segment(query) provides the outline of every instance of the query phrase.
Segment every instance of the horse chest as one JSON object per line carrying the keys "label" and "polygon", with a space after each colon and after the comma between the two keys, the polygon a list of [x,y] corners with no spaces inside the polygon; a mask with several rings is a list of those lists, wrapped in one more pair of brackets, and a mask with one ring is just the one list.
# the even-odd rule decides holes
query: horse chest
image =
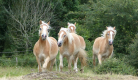
{"label": "horse chest", "polygon": [[104,57],[108,57],[110,53],[110,51],[109,50],[105,51],[102,55]]}
{"label": "horse chest", "polygon": [[39,58],[46,58],[46,56],[47,52],[45,51],[43,51],[45,50],[41,48],[39,52]]}
{"label": "horse chest", "polygon": [[64,48],[63,53],[63,55],[68,56],[70,56],[70,54],[68,50],[68,48]]}

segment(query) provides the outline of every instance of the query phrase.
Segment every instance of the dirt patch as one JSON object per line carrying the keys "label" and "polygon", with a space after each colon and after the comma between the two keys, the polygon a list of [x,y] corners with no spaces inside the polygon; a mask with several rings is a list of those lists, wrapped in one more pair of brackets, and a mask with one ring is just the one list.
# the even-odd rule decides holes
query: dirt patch
{"label": "dirt patch", "polygon": [[45,73],[42,72],[40,73],[31,73],[24,76],[22,78],[26,80],[26,79],[31,80],[35,80],[33,79],[38,80],[46,80],[44,79],[49,80],[73,80],[71,79],[80,80],[86,80],[86,78],[83,78],[79,76],[75,73],[63,72],[43,72]]}
{"label": "dirt patch", "polygon": [[26,75],[22,77],[22,80],[138,80],[138,77],[129,75],[109,75],[111,74],[98,75],[92,74],[84,75],[85,73],[84,74],[78,73],[71,72],[73,73],[67,72],[58,72],[54,71],[52,72],[38,73],[31,73]]}

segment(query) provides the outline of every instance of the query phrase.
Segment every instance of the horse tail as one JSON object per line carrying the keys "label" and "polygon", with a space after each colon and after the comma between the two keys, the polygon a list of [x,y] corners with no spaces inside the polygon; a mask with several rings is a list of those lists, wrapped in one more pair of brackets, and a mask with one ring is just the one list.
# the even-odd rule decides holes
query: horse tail
{"label": "horse tail", "polygon": [[78,56],[81,62],[81,70],[79,71],[83,71],[83,67],[87,65],[87,54],[85,50],[81,48],[78,54]]}

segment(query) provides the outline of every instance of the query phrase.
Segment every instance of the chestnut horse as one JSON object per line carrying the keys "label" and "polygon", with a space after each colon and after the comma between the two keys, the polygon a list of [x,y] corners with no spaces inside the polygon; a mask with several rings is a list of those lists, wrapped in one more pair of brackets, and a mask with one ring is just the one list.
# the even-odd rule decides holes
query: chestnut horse
{"label": "chestnut horse", "polygon": [[[73,24],[68,22],[68,28],[70,33],[76,33],[76,22]],[[81,46],[84,50],[86,46],[86,45],[83,37],[79,35],[77,36],[79,37],[81,44]]]}
{"label": "chestnut horse", "polygon": [[50,21],[47,23],[46,23],[42,21],[40,21],[39,37],[39,40],[35,43],[34,47],[33,52],[36,57],[37,62],[38,64],[38,68],[39,72],[44,72],[47,70],[45,69],[52,70],[54,63],[55,63],[56,57],[58,53],[58,47],[56,39],[52,38],[54,37],[49,37],[49,31],[51,27],[49,26],[50,22]]}
{"label": "chestnut horse", "polygon": [[79,71],[77,69],[77,57],[81,58],[80,59],[81,65],[81,71],[83,71],[83,68],[86,64],[86,57],[87,55],[84,49],[81,48],[80,41],[78,35],[74,33],[70,33],[68,30],[68,28],[61,28],[58,34],[58,44],[60,52],[60,71],[62,71],[63,65],[63,58],[66,57],[68,61],[68,68],[70,72],[71,70],[71,64],[73,60],[74,62],[74,70],[75,72]]}
{"label": "chestnut horse", "polygon": [[107,30],[104,30],[102,36],[103,37],[99,37],[95,39],[93,46],[93,64],[95,67],[95,59],[97,55],[98,57],[99,64],[102,64],[102,62],[105,58],[109,58],[109,55],[111,57],[113,53],[113,41],[115,37],[116,33],[115,27],[112,27],[110,26],[105,28],[107,28]]}

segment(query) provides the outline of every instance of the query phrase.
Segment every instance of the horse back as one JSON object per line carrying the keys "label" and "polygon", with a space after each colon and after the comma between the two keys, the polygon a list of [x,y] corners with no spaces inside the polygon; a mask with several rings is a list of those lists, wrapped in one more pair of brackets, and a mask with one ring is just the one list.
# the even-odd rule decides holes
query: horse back
{"label": "horse back", "polygon": [[80,41],[81,45],[82,48],[85,49],[86,45],[83,37],[81,36],[79,36]]}
{"label": "horse back", "polygon": [[73,33],[70,34],[73,36],[73,41],[76,48],[81,48],[81,43],[82,37],[80,41],[80,38],[77,34]]}

